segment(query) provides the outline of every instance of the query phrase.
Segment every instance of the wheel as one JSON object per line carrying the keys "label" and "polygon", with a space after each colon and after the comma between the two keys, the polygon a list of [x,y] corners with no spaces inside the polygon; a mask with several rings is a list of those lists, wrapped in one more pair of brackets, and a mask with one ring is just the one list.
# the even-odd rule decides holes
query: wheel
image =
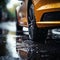
{"label": "wheel", "polygon": [[28,24],[29,34],[29,38],[35,42],[44,42],[45,38],[46,40],[47,33],[47,29],[43,28],[44,29],[37,28],[35,19],[34,12],[34,6],[32,2],[32,0],[29,0],[28,5]]}

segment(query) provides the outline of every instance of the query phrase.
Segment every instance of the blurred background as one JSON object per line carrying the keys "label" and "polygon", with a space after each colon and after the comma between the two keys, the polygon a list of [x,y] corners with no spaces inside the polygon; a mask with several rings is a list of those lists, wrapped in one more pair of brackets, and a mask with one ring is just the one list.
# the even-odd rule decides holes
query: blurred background
{"label": "blurred background", "polygon": [[[16,8],[20,3],[20,1],[16,0],[0,0],[0,57],[1,55],[0,59],[3,60],[21,60],[21,58],[16,49],[16,36],[17,38],[16,33],[16,29],[17,31],[16,26],[16,21],[17,23],[16,14]],[[19,37],[20,37],[20,36],[19,35]]]}

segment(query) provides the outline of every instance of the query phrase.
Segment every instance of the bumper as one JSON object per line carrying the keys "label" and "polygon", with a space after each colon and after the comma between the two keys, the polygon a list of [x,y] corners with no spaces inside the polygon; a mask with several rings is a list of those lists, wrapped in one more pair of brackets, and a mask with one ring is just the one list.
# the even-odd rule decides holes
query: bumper
{"label": "bumper", "polygon": [[37,27],[39,28],[50,27],[60,26],[60,21],[44,21],[46,22],[40,21],[42,22],[36,22]]}

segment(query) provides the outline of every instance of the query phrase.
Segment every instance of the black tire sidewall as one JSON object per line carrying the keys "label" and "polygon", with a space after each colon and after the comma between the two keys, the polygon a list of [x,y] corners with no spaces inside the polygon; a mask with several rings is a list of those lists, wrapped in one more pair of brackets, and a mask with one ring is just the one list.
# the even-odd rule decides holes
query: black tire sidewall
{"label": "black tire sidewall", "polygon": [[[36,19],[34,19],[33,25],[34,29],[32,30],[33,32],[33,36],[32,40],[35,42],[38,42],[41,43],[39,42],[44,43],[45,41],[47,36],[48,30],[47,28],[37,28],[36,21]],[[28,18],[29,16],[29,9],[32,3],[32,0],[31,1],[29,0],[28,5]],[[29,35],[30,34],[30,30],[28,26],[29,31]],[[29,18],[28,20],[28,24],[29,26]]]}
{"label": "black tire sidewall", "polygon": [[[35,40],[37,27],[36,28],[36,23],[34,22],[36,22],[34,17],[33,25],[34,29],[32,30],[33,32],[32,40]],[[29,11],[30,7],[32,4],[32,0],[29,0],[28,5],[28,18],[29,16]],[[28,26],[29,32],[29,36],[31,32],[30,31],[30,30],[29,26]],[[28,20],[28,25],[29,25],[29,18]]]}

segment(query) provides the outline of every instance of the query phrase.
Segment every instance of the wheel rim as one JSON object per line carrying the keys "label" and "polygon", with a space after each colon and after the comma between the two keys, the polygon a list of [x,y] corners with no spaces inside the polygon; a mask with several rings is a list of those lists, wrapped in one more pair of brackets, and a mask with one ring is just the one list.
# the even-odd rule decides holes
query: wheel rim
{"label": "wheel rim", "polygon": [[29,23],[28,21],[29,27],[29,38],[32,39],[33,39],[33,34],[34,26],[33,22],[34,24],[34,8],[33,4],[31,4],[29,10],[28,14],[29,12],[28,17]]}

